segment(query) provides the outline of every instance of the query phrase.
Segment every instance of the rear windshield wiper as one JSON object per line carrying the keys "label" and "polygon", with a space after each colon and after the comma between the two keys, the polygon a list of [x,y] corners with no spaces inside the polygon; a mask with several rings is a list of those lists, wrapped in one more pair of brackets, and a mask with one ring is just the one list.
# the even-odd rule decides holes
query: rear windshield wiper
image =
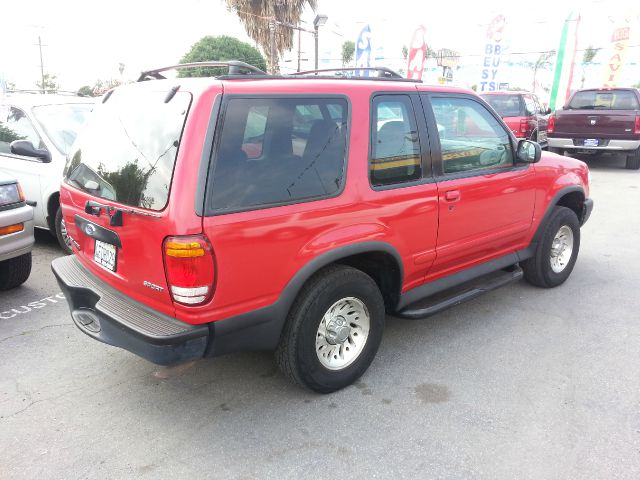
{"label": "rear windshield wiper", "polygon": [[85,205],[85,213],[87,213],[99,217],[103,209],[109,217],[110,221],[109,220],[110,226],[123,226],[123,213],[127,213],[156,218],[160,218],[160,215],[130,209],[115,207],[88,200]]}

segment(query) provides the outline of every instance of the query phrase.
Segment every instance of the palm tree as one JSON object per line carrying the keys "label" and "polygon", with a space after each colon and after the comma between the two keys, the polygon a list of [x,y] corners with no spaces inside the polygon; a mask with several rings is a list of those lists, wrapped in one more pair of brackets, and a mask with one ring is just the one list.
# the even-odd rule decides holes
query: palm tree
{"label": "palm tree", "polygon": [[[235,11],[244,25],[248,35],[260,46],[265,53],[268,65],[274,65],[272,73],[278,73],[278,56],[293,47],[293,29],[283,24],[298,25],[303,10],[307,4],[315,11],[317,4],[317,0],[225,0],[228,10]],[[281,23],[276,25],[276,58],[271,58],[269,23],[272,19]]]}

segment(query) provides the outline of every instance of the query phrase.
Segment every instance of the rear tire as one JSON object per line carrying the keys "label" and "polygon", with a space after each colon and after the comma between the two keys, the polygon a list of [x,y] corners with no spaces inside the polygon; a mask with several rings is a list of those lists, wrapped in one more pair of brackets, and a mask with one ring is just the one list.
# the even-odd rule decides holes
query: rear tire
{"label": "rear tire", "polygon": [[366,371],[376,354],[381,340],[385,321],[385,310],[383,298],[377,284],[362,271],[342,265],[332,265],[319,272],[310,279],[298,296],[289,313],[276,353],[276,360],[283,373],[294,383],[320,393],[330,393],[352,384]]}
{"label": "rear tire", "polygon": [[32,266],[32,257],[31,252],[20,256],[16,257],[0,262],[0,291],[10,289],[19,286],[27,280],[30,274]]}
{"label": "rear tire", "polygon": [[626,157],[626,161],[625,168],[627,169],[636,170],[640,169],[640,148],[634,152]]}
{"label": "rear tire", "polygon": [[71,246],[71,239],[67,233],[66,228],[62,214],[61,207],[58,207],[55,218],[55,231],[56,237],[61,247],[65,253],[69,255],[73,253]]}
{"label": "rear tire", "polygon": [[522,263],[525,278],[530,284],[544,288],[552,288],[564,283],[571,273],[573,269],[578,255],[580,243],[580,226],[576,213],[566,207],[556,206],[547,222],[543,227],[543,232],[533,257]]}

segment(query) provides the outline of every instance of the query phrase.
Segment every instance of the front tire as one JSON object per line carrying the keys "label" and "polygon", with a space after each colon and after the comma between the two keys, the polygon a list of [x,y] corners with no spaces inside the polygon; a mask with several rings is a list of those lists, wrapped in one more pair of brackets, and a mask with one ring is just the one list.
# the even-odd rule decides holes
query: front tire
{"label": "front tire", "polygon": [[555,287],[565,282],[573,270],[579,252],[580,240],[580,226],[576,214],[569,208],[557,206],[544,226],[543,232],[533,257],[522,263],[525,279],[531,284],[539,287],[548,288]]}
{"label": "front tire", "polygon": [[7,290],[19,286],[27,280],[30,274],[32,266],[32,257],[31,253],[28,253],[0,262],[0,291]]}
{"label": "front tire", "polygon": [[640,169],[640,148],[634,152],[626,157],[626,161],[625,168],[627,169],[636,170]]}
{"label": "front tire", "polygon": [[376,354],[381,340],[385,321],[385,308],[381,292],[372,278],[359,270],[344,265],[333,265],[324,269],[311,278],[299,294],[290,311],[276,353],[276,360],[284,374],[294,383],[320,393],[329,393],[343,388],[353,383],[366,371]]}
{"label": "front tire", "polygon": [[62,213],[61,207],[58,207],[55,218],[55,229],[56,237],[61,247],[65,253],[69,255],[73,253],[71,246],[71,238],[68,236]]}

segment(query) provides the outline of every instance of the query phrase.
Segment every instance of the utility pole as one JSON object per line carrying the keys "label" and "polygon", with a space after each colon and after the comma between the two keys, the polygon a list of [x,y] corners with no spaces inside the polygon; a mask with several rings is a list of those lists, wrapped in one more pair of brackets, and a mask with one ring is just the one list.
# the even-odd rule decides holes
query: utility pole
{"label": "utility pole", "polygon": [[44,70],[43,61],[42,48],[42,44],[40,34],[38,37],[39,54],[40,58],[41,78],[41,87],[42,93],[45,93],[45,81]]}
{"label": "utility pole", "polygon": [[297,72],[301,72],[301,29],[298,29],[298,43],[297,62]]}

